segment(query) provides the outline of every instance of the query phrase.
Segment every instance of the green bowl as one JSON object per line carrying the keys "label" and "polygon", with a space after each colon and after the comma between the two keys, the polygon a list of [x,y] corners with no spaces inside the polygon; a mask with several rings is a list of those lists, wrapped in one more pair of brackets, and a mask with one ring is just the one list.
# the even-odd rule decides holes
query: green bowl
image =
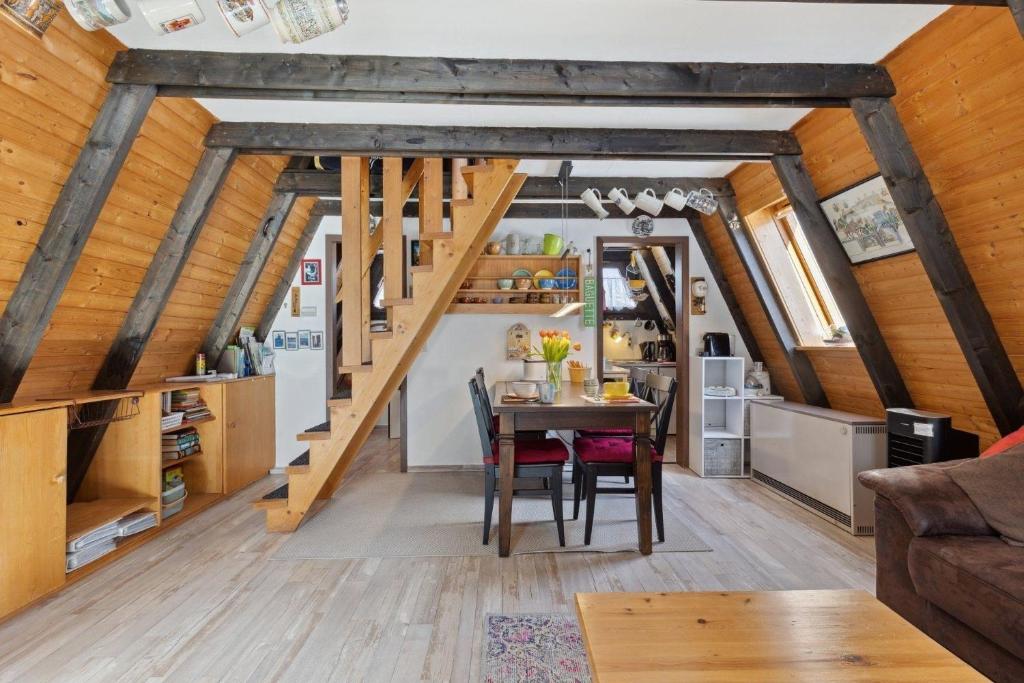
{"label": "green bowl", "polygon": [[562,253],[564,245],[563,239],[557,235],[548,233],[544,235],[543,242],[543,254],[551,256],[557,256]]}

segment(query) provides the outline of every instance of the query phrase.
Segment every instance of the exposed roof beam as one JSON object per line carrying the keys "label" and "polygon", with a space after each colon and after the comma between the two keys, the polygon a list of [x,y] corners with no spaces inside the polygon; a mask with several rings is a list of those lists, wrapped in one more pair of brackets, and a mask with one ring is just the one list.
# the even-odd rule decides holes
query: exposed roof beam
{"label": "exposed roof beam", "polygon": [[273,99],[330,100],[494,104],[604,106],[847,106],[848,98],[869,96],[886,97],[896,94],[894,85],[884,67],[872,64],[634,62],[610,61],[546,60],[263,53],[230,53],[135,49],[118,53],[106,77],[111,83],[156,84],[161,96]]}
{"label": "exposed roof beam", "polygon": [[[570,177],[566,193],[575,200],[588,187],[596,187],[605,195],[610,188],[624,188],[630,196],[646,188],[651,188],[660,196],[671,189],[677,187],[685,192],[705,188],[718,195],[725,192],[726,181],[721,178],[673,177],[657,178],[627,177]],[[276,187],[278,191],[294,192],[300,196],[340,197],[340,172],[310,171],[286,171],[280,174]],[[563,195],[559,177],[530,176],[516,199],[559,199]],[[382,197],[382,176],[370,175],[370,197]],[[445,173],[445,196],[450,196],[450,175]]]}
{"label": "exposed roof beam", "polygon": [[801,150],[795,136],[788,131],[653,129],[470,127],[240,122],[223,122],[212,125],[206,139],[207,146],[239,148],[240,153],[301,155],[331,153],[358,156],[383,155],[413,157],[440,156],[531,158],[699,160],[768,160],[773,154],[799,154]]}
{"label": "exposed roof beam", "polygon": [[[512,203],[503,217],[509,219],[560,219],[563,214],[563,204],[559,202],[529,202],[516,200]],[[596,219],[595,213],[578,200],[564,203],[566,219]],[[339,199],[320,199],[316,204],[314,210],[323,216],[340,216],[341,204]],[[693,215],[691,210],[677,211],[666,206],[659,214],[658,219],[670,219],[687,218]],[[412,199],[403,206],[403,218],[418,218],[418,200]],[[605,204],[612,213],[610,219],[626,219],[631,220],[644,213],[639,208],[629,216],[622,215],[611,203]],[[382,216],[383,200],[376,199],[370,201],[370,214],[377,216]],[[450,202],[444,201],[443,208],[445,217],[450,217]]]}

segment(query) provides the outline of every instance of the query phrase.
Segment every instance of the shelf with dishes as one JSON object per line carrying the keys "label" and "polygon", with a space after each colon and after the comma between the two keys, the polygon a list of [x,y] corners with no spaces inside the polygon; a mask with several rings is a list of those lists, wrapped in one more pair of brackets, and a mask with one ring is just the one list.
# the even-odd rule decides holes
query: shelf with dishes
{"label": "shelf with dishes", "polygon": [[534,255],[486,255],[479,258],[453,298],[448,313],[519,313],[548,314],[558,311],[565,304],[581,301],[582,294],[579,274],[580,258]]}

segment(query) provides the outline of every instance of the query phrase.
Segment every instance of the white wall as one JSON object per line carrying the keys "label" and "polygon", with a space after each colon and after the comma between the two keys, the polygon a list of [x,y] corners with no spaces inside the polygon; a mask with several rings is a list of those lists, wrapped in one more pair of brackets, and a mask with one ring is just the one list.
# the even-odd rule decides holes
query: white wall
{"label": "white wall", "polygon": [[[521,362],[505,360],[506,331],[517,322],[524,322],[530,329],[536,344],[539,329],[551,327],[569,330],[575,340],[583,343],[583,351],[572,356],[596,365],[596,329],[582,328],[582,316],[575,315],[555,320],[547,316],[459,314],[444,316],[411,369],[408,379],[408,463],[410,467],[459,465],[478,465],[481,460],[481,449],[466,384],[477,367],[483,367],[490,385],[497,380],[517,378],[521,372]],[[709,278],[708,315],[691,317],[691,354],[698,349],[701,335],[708,331],[727,331],[736,339],[736,352],[748,356],[697,245],[690,240],[690,275]],[[594,249],[596,236],[629,236],[631,220],[610,218],[606,220],[569,220],[566,241],[573,240],[583,253],[587,247]],[[506,219],[496,229],[494,239],[501,239],[509,232],[531,235],[562,231],[557,221],[544,220]],[[682,219],[656,220],[655,236],[689,235],[689,225]]]}

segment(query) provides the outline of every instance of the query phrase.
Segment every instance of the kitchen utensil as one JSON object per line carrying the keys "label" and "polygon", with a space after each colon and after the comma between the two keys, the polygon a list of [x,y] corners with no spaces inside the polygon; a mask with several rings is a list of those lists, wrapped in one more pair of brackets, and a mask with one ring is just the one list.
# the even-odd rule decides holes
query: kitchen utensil
{"label": "kitchen utensil", "polygon": [[37,37],[41,37],[60,13],[63,3],[58,0],[5,0],[0,6],[0,10],[6,12],[18,25]]}
{"label": "kitchen utensil", "polygon": [[505,239],[505,252],[509,255],[520,255],[522,246],[520,236],[515,233],[509,233]]}
{"label": "kitchen utensil", "polygon": [[657,338],[657,347],[656,360],[660,362],[673,362],[676,360],[675,349],[675,343],[671,334],[660,334]]}
{"label": "kitchen utensil", "polygon": [[604,392],[605,396],[610,398],[615,397],[626,397],[629,393],[629,385],[627,381],[615,380],[613,381],[606,381],[604,384]]}
{"label": "kitchen utensil", "polygon": [[517,381],[510,383],[512,390],[517,397],[524,398],[529,398],[534,397],[537,393],[537,385],[535,382]]}
{"label": "kitchen utensil", "polygon": [[687,194],[678,188],[673,188],[664,195],[663,203],[676,210],[681,210],[687,206]]}
{"label": "kitchen utensil", "polygon": [[486,251],[487,255],[499,255],[501,251],[502,246],[501,242],[496,241],[492,241],[487,243],[485,251]]}
{"label": "kitchen utensil", "polygon": [[555,385],[549,382],[545,382],[537,385],[537,390],[538,388],[540,402],[546,404],[552,404],[554,401],[556,392]]}
{"label": "kitchen utensil", "polygon": [[569,366],[569,372],[570,382],[574,384],[582,384],[590,376],[591,368],[583,366]]}
{"label": "kitchen utensil", "polygon": [[[537,270],[533,275],[533,281],[536,288],[541,289],[551,289],[554,285],[554,274],[552,271],[545,269]],[[545,287],[541,284],[542,280],[546,280],[549,286]]]}
{"label": "kitchen utensil", "polygon": [[556,256],[560,255],[564,245],[563,239],[559,235],[548,233],[543,236],[543,252],[545,255]]}
{"label": "kitchen utensil", "polygon": [[512,288],[514,284],[513,279],[508,278],[497,279],[496,283],[498,288],[504,290],[508,290]]}
{"label": "kitchen utensil", "polygon": [[521,290],[527,290],[531,288],[533,284],[532,278],[517,278],[515,281],[515,285],[516,289]]}
{"label": "kitchen utensil", "polygon": [[596,188],[587,188],[580,196],[585,205],[589,207],[600,219],[608,218],[609,212],[603,208],[601,204],[602,200],[602,195]]}
{"label": "kitchen utensil", "polygon": [[698,211],[706,215],[711,215],[717,210],[718,202],[711,191],[705,188],[703,188],[698,191],[691,191],[687,196],[686,204]]}
{"label": "kitchen utensil", "polygon": [[635,195],[633,202],[637,207],[653,216],[657,216],[663,208],[663,202],[659,200],[654,190],[650,188],[647,188]]}
{"label": "kitchen utensil", "polygon": [[730,337],[728,333],[718,332],[712,332],[703,334],[704,351],[702,355],[716,357],[731,356],[731,348]]}
{"label": "kitchen utensil", "polygon": [[643,214],[634,219],[631,225],[631,230],[633,234],[639,237],[648,237],[654,232],[654,223],[653,218],[645,214]]}
{"label": "kitchen utensil", "polygon": [[629,198],[624,188],[614,188],[608,192],[608,198],[618,206],[618,207],[625,215],[629,215],[636,209],[636,205]]}
{"label": "kitchen utensil", "polygon": [[216,0],[219,11],[233,34],[237,37],[247,34],[270,23],[270,16],[269,11],[261,0]]}
{"label": "kitchen utensil", "polygon": [[347,22],[348,14],[348,6],[346,0],[281,0],[271,9],[271,22],[280,40],[286,43],[301,43],[330,32]]}
{"label": "kitchen utensil", "polygon": [[557,278],[555,286],[559,289],[575,289],[577,286],[577,272],[571,268],[563,268],[556,273]]}
{"label": "kitchen utensil", "polygon": [[523,359],[523,380],[528,381],[544,381],[546,378],[546,362],[542,359]]}
{"label": "kitchen utensil", "polygon": [[514,270],[512,274],[512,278],[520,278],[525,277],[532,278],[533,274],[528,269],[524,268],[519,268]]}
{"label": "kitchen utensil", "polygon": [[[66,0],[65,5],[73,19],[83,28],[88,31],[93,31],[127,22],[131,15],[130,9],[124,0]],[[170,4],[168,3],[159,3],[159,0],[149,0],[154,4]],[[161,30],[157,32],[161,34],[171,31]],[[199,10],[199,21],[202,21],[202,14]],[[140,8],[144,4],[140,1]]]}
{"label": "kitchen utensil", "polygon": [[646,362],[656,362],[657,346],[656,342],[649,341],[639,343],[639,347],[641,352],[642,360]]}

